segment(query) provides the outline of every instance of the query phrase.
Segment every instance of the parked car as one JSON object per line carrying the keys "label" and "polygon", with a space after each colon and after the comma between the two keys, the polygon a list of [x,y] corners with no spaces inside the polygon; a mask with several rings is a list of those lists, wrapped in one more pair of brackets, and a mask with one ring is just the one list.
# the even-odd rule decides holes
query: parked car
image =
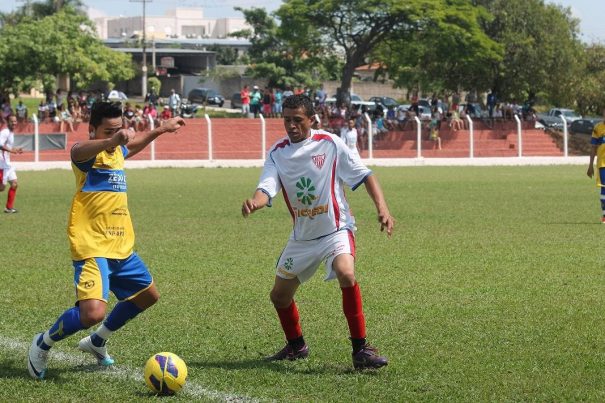
{"label": "parked car", "polygon": [[561,128],[563,124],[561,117],[562,114],[567,121],[568,127],[573,121],[583,118],[574,111],[570,109],[560,108],[552,108],[546,113],[538,113],[537,116],[538,122],[547,127],[554,127]]}
{"label": "parked car", "polygon": [[231,108],[234,109],[241,109],[242,107],[242,102],[240,92],[235,92],[231,97]]}
{"label": "parked car", "polygon": [[[356,94],[352,93],[350,94],[351,100],[351,102],[365,102],[363,99],[363,98]],[[335,93],[331,98],[326,99],[326,103],[327,103],[329,99],[334,99],[334,101],[337,97],[337,95]]]}
{"label": "parked car", "polygon": [[586,134],[591,135],[593,131],[595,125],[602,121],[604,119],[595,117],[588,118],[578,119],[572,122],[570,126],[570,132],[578,134]]}
{"label": "parked car", "polygon": [[212,89],[204,88],[195,88],[189,92],[188,97],[189,102],[198,104],[217,105],[222,108],[225,100],[223,96],[216,91]]}
{"label": "parked car", "polygon": [[398,102],[394,99],[390,97],[382,96],[377,96],[369,98],[370,103],[371,102],[375,102],[377,104],[382,105],[383,109],[387,110],[389,106],[390,107],[396,108],[399,106]]}

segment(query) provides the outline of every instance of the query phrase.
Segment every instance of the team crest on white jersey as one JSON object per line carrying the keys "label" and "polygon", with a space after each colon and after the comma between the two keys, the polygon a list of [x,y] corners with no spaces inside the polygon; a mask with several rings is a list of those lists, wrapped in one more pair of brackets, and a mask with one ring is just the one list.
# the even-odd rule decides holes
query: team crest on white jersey
{"label": "team crest on white jersey", "polygon": [[326,154],[324,153],[322,154],[316,155],[312,155],[311,157],[313,162],[318,169],[321,169],[323,166],[326,158]]}

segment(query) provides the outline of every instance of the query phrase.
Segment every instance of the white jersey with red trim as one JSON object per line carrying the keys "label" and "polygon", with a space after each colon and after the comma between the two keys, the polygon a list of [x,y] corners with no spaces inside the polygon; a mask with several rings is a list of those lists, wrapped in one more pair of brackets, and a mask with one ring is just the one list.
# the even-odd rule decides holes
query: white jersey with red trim
{"label": "white jersey with red trim", "polygon": [[292,240],[313,240],[343,229],[354,229],[355,222],[344,194],[344,184],[354,190],[363,183],[372,172],[363,164],[358,156],[353,154],[343,141],[337,136],[322,130],[312,130],[309,139],[293,144],[287,137],[277,142],[271,149],[266,160],[257,189],[263,191],[272,199],[281,190],[293,220]]}
{"label": "white jersey with red trim", "polygon": [[[0,131],[0,146],[7,146],[7,148],[12,149],[14,146],[14,133],[7,128],[5,128]],[[5,169],[11,167],[10,160],[10,152],[2,150],[0,153],[0,169]]]}

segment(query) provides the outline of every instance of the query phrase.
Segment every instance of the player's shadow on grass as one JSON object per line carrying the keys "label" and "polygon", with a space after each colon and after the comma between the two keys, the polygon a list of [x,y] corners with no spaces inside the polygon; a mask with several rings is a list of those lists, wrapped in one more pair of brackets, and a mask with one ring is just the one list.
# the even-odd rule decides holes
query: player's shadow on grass
{"label": "player's shadow on grass", "polygon": [[[88,372],[97,372],[106,370],[95,364],[82,364],[68,367],[54,367],[48,371],[44,379],[45,380],[60,383],[71,382],[72,380],[67,376],[62,376],[63,373]],[[34,382],[38,382],[30,376],[26,364],[23,360],[11,360],[0,363],[0,378],[28,379]]]}
{"label": "player's shadow on grass", "polygon": [[332,375],[355,374],[363,373],[371,376],[377,373],[377,371],[357,371],[351,366],[329,362],[322,361],[311,358],[303,360],[291,361],[268,361],[261,357],[237,360],[211,361],[195,361],[189,360],[187,364],[189,367],[193,367],[201,369],[243,370],[249,369],[252,370],[265,369],[271,371],[283,373],[285,372],[306,375],[310,375],[327,374]]}

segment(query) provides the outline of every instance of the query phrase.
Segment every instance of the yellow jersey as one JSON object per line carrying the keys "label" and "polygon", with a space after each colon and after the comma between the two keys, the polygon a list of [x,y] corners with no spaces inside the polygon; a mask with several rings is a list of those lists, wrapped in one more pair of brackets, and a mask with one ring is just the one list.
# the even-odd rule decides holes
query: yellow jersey
{"label": "yellow jersey", "polygon": [[126,147],[120,146],[112,153],[103,151],[89,161],[81,162],[72,162],[72,167],[76,180],[76,192],[72,202],[67,229],[71,252],[72,260],[78,261],[93,257],[102,257],[114,259],[124,259],[132,254],[135,237],[127,202],[127,190],[126,177],[124,171],[124,161],[128,151]]}
{"label": "yellow jersey", "polygon": [[598,146],[597,151],[597,168],[601,168],[605,167],[605,122],[600,122],[594,126],[591,140],[591,144]]}

